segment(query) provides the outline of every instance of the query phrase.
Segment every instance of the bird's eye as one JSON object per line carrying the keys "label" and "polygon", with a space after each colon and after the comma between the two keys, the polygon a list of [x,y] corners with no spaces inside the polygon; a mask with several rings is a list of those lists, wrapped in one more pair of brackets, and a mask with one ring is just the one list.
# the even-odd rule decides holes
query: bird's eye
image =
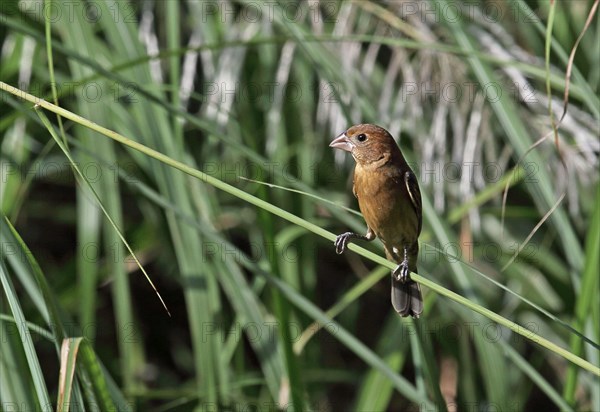
{"label": "bird's eye", "polygon": [[357,138],[358,141],[363,142],[368,139],[366,135],[361,133],[361,134],[358,135]]}

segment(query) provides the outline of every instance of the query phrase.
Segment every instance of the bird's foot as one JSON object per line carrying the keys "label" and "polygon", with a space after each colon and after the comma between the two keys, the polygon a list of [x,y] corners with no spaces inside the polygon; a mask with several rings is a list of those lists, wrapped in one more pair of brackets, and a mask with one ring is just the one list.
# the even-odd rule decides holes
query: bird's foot
{"label": "bird's foot", "polygon": [[336,253],[338,254],[342,254],[347,249],[347,245],[349,242],[350,238],[355,237],[357,236],[353,233],[351,232],[347,232],[342,234],[338,235],[334,243],[336,249]]}
{"label": "bird's foot", "polygon": [[392,275],[394,279],[402,283],[405,283],[408,279],[409,281],[409,273],[408,260],[405,259],[393,270]]}

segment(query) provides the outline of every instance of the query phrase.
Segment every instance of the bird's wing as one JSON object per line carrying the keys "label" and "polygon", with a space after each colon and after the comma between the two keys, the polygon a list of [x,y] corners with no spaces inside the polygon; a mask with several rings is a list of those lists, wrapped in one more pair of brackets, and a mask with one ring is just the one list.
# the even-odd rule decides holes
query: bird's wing
{"label": "bird's wing", "polygon": [[418,230],[417,234],[421,232],[422,224],[422,204],[421,195],[417,179],[415,175],[410,171],[406,171],[404,178],[404,182],[412,204],[418,219]]}

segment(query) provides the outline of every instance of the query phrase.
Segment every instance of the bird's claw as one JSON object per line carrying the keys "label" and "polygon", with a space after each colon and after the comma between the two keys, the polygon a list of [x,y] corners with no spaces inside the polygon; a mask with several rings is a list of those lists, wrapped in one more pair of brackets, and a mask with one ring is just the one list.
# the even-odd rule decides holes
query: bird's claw
{"label": "bird's claw", "polygon": [[409,275],[408,260],[407,262],[406,260],[401,263],[393,270],[392,275],[394,279],[402,283],[404,283],[409,279]]}
{"label": "bird's claw", "polygon": [[337,237],[334,243],[337,255],[338,254],[343,254],[347,247],[347,245],[351,236],[351,233],[347,232],[338,236]]}

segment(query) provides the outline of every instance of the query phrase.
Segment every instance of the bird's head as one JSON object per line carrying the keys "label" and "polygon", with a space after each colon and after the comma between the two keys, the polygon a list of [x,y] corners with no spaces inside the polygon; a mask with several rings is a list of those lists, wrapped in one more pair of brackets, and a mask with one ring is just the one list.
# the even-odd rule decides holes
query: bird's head
{"label": "bird's head", "polygon": [[393,157],[399,150],[391,134],[386,130],[379,126],[371,124],[359,124],[351,127],[334,139],[329,146],[350,152],[359,165],[367,165],[375,163],[385,163]]}

